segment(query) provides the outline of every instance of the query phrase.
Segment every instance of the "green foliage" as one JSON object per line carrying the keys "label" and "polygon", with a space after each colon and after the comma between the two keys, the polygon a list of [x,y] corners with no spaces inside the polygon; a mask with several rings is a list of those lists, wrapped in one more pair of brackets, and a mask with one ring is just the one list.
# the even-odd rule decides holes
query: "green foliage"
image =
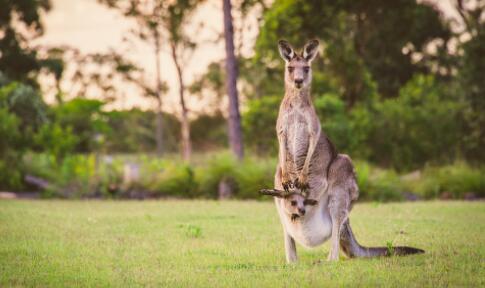
{"label": "green foliage", "polygon": [[47,152],[55,157],[59,161],[63,158],[69,154],[74,152],[79,140],[79,139],[72,131],[71,126],[64,128],[58,123],[49,123],[42,126],[34,137],[34,141],[43,151]]}
{"label": "green foliage", "polygon": [[23,134],[30,134],[28,135],[24,135],[24,138],[31,137],[31,133],[39,128],[46,120],[46,113],[47,107],[40,95],[32,86],[27,85],[17,82],[11,82],[6,85],[0,87],[0,107],[8,108],[9,112],[14,114],[21,120],[19,128]]}
{"label": "green foliage", "polygon": [[102,109],[105,103],[99,100],[77,98],[57,106],[53,107],[54,119],[64,129],[71,129],[78,139],[76,147],[76,152],[85,152],[96,151],[96,150],[104,139],[102,138],[109,132],[110,128],[107,124],[107,121],[105,113]]}
{"label": "green foliage", "polygon": [[[328,74],[338,80],[339,88],[350,107],[359,98],[365,100],[367,71],[378,84],[377,88],[384,97],[395,97],[400,87],[416,73],[425,70],[427,56],[422,61],[412,62],[413,53],[426,53],[426,44],[435,39],[444,39],[440,46],[445,44],[451,33],[447,23],[441,20],[439,12],[429,5],[412,1],[374,1],[364,4],[357,1],[343,0],[339,1],[319,0],[278,0],[264,14],[264,24],[261,28],[256,44],[258,65],[265,65],[273,69],[275,60],[280,59],[275,45],[280,38],[285,38],[295,45],[301,45],[309,39],[318,37],[326,44],[325,56],[326,68],[321,60],[317,60],[317,67],[326,69]],[[409,52],[402,52],[408,48]],[[270,75],[268,81],[272,81]]]}
{"label": "green foliage", "polygon": [[212,156],[207,162],[207,166],[201,166],[196,169],[196,173],[197,181],[199,184],[198,195],[210,198],[217,198],[219,184],[222,180],[227,181],[232,184],[232,188],[236,188],[235,180],[236,176],[236,172],[238,165],[238,161],[231,154],[227,153],[220,153]]}
{"label": "green foliage", "polygon": [[363,105],[359,105],[353,108],[350,112],[346,109],[344,101],[335,94],[327,93],[315,99],[314,105],[322,125],[322,129],[336,146],[338,150],[344,153],[350,154],[354,157],[363,157],[367,156],[369,147],[365,144],[371,127],[371,114]]}
{"label": "green foliage", "polygon": [[424,198],[429,199],[436,198],[445,193],[450,193],[450,196],[456,199],[463,199],[466,193],[472,193],[476,197],[485,197],[485,178],[482,176],[485,175],[485,170],[483,167],[479,168],[474,168],[464,163],[460,162],[454,164],[441,167],[427,167],[424,169],[420,178],[414,181],[410,180],[406,183],[412,191]]}
{"label": "green foliage", "polygon": [[279,106],[282,97],[274,96],[267,96],[260,99],[256,99],[249,101],[247,110],[243,115],[242,119],[243,123],[242,124],[247,146],[253,149],[258,154],[276,154],[277,148],[277,142],[275,129],[277,116],[278,116]]}
{"label": "green foliage", "polygon": [[372,148],[371,160],[382,165],[394,167],[399,170],[406,170],[419,168],[428,162],[438,163],[451,161],[457,157],[457,149],[460,139],[460,123],[458,115],[462,105],[447,96],[445,90],[436,82],[432,76],[426,76],[418,75],[401,89],[399,97],[395,99],[390,99],[376,104],[376,111],[373,117],[373,130],[369,136],[369,144]]}
{"label": "green foliage", "polygon": [[197,186],[195,179],[193,168],[187,164],[172,162],[173,163],[168,163],[157,173],[153,177],[148,185],[148,189],[155,192],[157,196],[166,196],[189,197],[193,197]]}
{"label": "green foliage", "polygon": [[221,149],[227,146],[227,121],[221,113],[217,113],[214,115],[201,115],[195,119],[190,123],[191,129],[191,138],[193,146],[193,149],[200,152]]}
{"label": "green foliage", "polygon": [[358,161],[354,163],[355,165],[359,190],[359,199],[385,202],[388,201],[398,201],[403,200],[404,185],[398,176],[394,171],[379,169],[371,166],[367,163]]}
{"label": "green foliage", "polygon": [[[200,156],[195,163],[189,164],[185,163],[178,158],[159,158],[148,155],[140,155],[136,157],[120,156],[114,157],[90,155],[67,155],[59,161],[51,154],[29,154],[24,158],[23,165],[28,174],[45,179],[51,184],[45,196],[70,197],[141,197],[217,198],[220,183],[224,181],[231,189],[235,198],[244,199],[259,199],[259,189],[273,187],[274,177],[277,160],[273,158],[248,157],[241,162],[228,152]],[[482,176],[485,171],[483,167],[472,167],[462,163],[439,167],[426,167],[418,178],[399,175],[393,170],[380,168],[363,161],[354,161],[360,193],[359,199],[365,201],[378,201],[383,202],[404,200],[404,196],[410,193],[426,199],[435,198],[446,192],[456,199],[464,199],[467,193],[471,193],[477,197],[485,197],[485,182]],[[124,183],[124,172],[127,165],[135,165],[139,171],[139,179],[132,183]]]}
{"label": "green foliage", "polygon": [[16,147],[19,143],[21,136],[19,132],[19,119],[13,114],[8,112],[6,108],[0,108],[0,189],[2,190],[11,189],[16,190],[22,187],[21,177],[20,168],[21,170],[20,159],[20,154]]}
{"label": "green foliage", "polygon": [[[43,65],[37,54],[36,50],[31,48],[29,41],[43,33],[43,27],[41,17],[42,13],[50,9],[50,0],[25,0],[21,1],[13,0],[0,0],[1,11],[0,16],[0,71],[6,74],[8,78],[28,84],[32,84],[36,85],[36,81],[35,77]],[[21,29],[26,27],[29,29]]]}
{"label": "green foliage", "polygon": [[[156,147],[155,132],[155,113],[152,111],[143,111],[136,108],[129,110],[116,110],[105,112],[106,122],[109,128],[105,137],[105,144],[103,148],[110,152],[129,153],[140,153],[144,152],[149,153],[155,151]],[[173,152],[178,151],[178,141],[180,132],[180,124],[177,118],[171,114],[163,113],[164,148],[168,152]]]}
{"label": "green foliage", "polygon": [[17,82],[10,82],[5,77],[3,86],[0,86],[0,185],[0,189],[6,189],[19,190],[23,188],[23,165],[21,159],[24,152],[32,146],[34,134],[45,121],[46,106],[37,92],[30,86]]}
{"label": "green foliage", "polygon": [[485,159],[485,153],[483,147],[485,147],[485,96],[485,83],[483,75],[485,75],[485,47],[485,21],[483,21],[475,37],[464,43],[462,47],[464,55],[461,61],[458,77],[459,85],[459,94],[464,96],[467,104],[463,112],[463,116],[465,120],[465,132],[463,135],[463,145],[466,157],[469,161],[482,163]]}

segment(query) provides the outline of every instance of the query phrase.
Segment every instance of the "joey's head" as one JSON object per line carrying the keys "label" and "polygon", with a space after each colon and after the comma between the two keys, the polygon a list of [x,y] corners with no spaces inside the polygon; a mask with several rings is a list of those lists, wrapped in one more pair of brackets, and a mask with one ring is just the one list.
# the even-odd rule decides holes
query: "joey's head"
{"label": "joey's head", "polygon": [[284,40],[280,40],[278,43],[279,51],[281,56],[285,61],[285,86],[296,89],[308,88],[310,86],[312,78],[311,64],[318,53],[319,40],[310,40],[304,47],[302,53],[297,53],[288,42]]}
{"label": "joey's head", "polygon": [[271,189],[264,189],[260,191],[261,194],[266,195],[274,196],[282,199],[284,212],[288,215],[290,215],[291,219],[294,221],[302,217],[306,214],[308,206],[315,206],[319,201],[307,198],[301,193],[293,191],[287,192],[287,191]]}
{"label": "joey's head", "polygon": [[303,196],[300,194],[295,194],[292,194],[284,199],[283,204],[283,208],[285,211],[286,215],[291,215],[291,219],[294,221],[301,217],[305,216],[306,212],[307,212],[306,207],[307,206],[313,206],[317,204],[317,201],[312,199],[307,199]]}

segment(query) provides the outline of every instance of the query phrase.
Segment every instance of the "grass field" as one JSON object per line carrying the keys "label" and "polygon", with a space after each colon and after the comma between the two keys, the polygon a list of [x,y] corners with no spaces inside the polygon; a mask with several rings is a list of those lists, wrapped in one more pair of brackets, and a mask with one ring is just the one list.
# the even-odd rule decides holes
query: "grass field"
{"label": "grass field", "polygon": [[295,265],[285,265],[282,232],[273,203],[269,202],[161,201],[56,201],[2,200],[0,204],[0,287],[20,286],[97,287],[169,286],[174,287],[317,287],[339,286],[432,287],[454,286],[469,287],[485,286],[485,202],[428,202],[385,204],[357,204],[351,214],[351,223],[358,240],[365,245],[384,245],[391,240],[394,245],[408,245],[426,249],[426,254],[414,256],[373,259],[342,259],[337,263],[327,263],[328,244],[310,251],[298,246],[300,261]]}

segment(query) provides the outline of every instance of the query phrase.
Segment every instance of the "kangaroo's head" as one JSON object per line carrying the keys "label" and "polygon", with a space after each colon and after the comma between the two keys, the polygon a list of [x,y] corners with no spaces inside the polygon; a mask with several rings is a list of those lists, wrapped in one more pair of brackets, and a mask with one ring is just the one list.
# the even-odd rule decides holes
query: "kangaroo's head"
{"label": "kangaroo's head", "polygon": [[311,199],[306,198],[303,193],[298,192],[294,191],[288,191],[272,189],[264,189],[259,192],[264,195],[274,196],[283,199],[283,206],[284,212],[288,215],[290,215],[292,220],[294,221],[301,217],[303,217],[306,213],[306,206],[315,206],[318,202],[317,200]]}
{"label": "kangaroo's head", "polygon": [[319,40],[311,40],[303,47],[303,52],[298,54],[286,40],[280,40],[278,43],[280,55],[285,61],[285,86],[297,89],[306,88],[310,86],[312,78],[311,67],[311,63],[318,53]]}

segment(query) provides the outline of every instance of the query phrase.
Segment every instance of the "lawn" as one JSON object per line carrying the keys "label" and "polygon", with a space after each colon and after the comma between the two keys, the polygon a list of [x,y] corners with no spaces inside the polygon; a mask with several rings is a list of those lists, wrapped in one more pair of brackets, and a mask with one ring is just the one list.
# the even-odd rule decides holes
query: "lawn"
{"label": "lawn", "polygon": [[124,201],[0,200],[0,287],[21,286],[62,287],[85,286],[106,287],[160,286],[181,287],[265,287],[391,286],[434,287],[453,286],[470,287],[485,286],[485,202],[428,202],[385,204],[369,203],[355,205],[351,215],[351,223],[358,240],[364,245],[383,246],[390,241],[395,245],[409,245],[425,249],[426,253],[422,255],[373,259],[342,259],[337,263],[327,263],[328,243],[311,251],[298,246],[300,261],[295,265],[285,265],[282,232],[273,203],[250,201]]}

